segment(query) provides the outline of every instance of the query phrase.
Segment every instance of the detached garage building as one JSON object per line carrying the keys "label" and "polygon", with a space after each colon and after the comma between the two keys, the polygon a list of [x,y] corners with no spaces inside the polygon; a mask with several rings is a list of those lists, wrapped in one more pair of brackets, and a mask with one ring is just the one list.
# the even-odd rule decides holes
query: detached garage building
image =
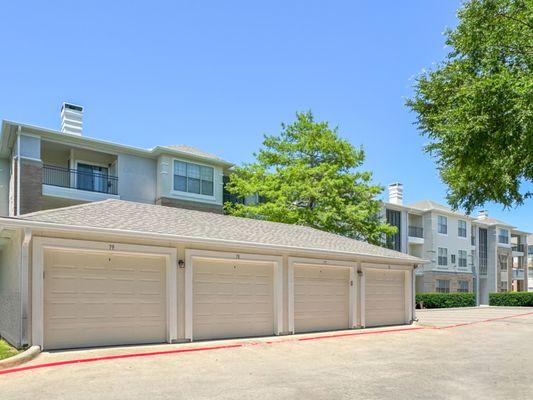
{"label": "detached garage building", "polygon": [[114,345],[170,342],[276,335],[412,323],[414,315],[414,270],[423,260],[408,255],[307,227],[225,216],[211,213],[115,200],[98,202],[0,219],[0,335],[15,345],[29,344],[51,349]]}

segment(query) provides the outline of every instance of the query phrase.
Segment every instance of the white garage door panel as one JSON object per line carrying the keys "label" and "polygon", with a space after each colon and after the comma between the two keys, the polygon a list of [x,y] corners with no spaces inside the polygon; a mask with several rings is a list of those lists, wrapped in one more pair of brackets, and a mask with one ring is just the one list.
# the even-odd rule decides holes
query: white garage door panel
{"label": "white garage door panel", "polygon": [[193,334],[195,339],[222,338],[270,335],[274,332],[273,264],[267,264],[240,262],[236,263],[208,260],[195,260],[193,267]]}
{"label": "white garage door panel", "polygon": [[336,267],[294,266],[294,322],[295,332],[303,332],[342,329],[349,329],[349,306],[350,274],[349,268]]}
{"label": "white garage door panel", "polygon": [[365,272],[365,324],[367,327],[376,326],[405,324],[405,271],[390,270],[368,269]]}
{"label": "white garage door panel", "polygon": [[99,346],[105,345],[166,342],[166,302],[165,279],[165,261],[164,257],[137,256],[99,253],[59,251],[45,251],[44,342],[47,349]]}

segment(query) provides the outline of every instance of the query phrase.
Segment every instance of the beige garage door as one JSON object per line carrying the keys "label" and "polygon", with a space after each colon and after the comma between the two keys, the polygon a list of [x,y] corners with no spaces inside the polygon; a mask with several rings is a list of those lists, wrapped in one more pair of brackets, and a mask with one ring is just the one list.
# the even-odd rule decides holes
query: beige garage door
{"label": "beige garage door", "polygon": [[90,252],[56,251],[46,250],[44,258],[44,347],[50,349],[111,345],[166,342],[166,334],[165,259],[160,257],[122,255]]}
{"label": "beige garage door", "polygon": [[193,336],[195,340],[204,339],[261,336],[274,334],[274,312],[273,265],[260,263],[216,261],[212,260],[195,260],[193,264]]}
{"label": "beige garage door", "polygon": [[349,313],[350,269],[341,267],[294,266],[294,324],[295,332],[304,332],[343,329],[349,328]]}
{"label": "beige garage door", "polygon": [[396,325],[405,323],[405,272],[401,271],[376,269],[365,269],[365,326],[369,327],[373,326]]}

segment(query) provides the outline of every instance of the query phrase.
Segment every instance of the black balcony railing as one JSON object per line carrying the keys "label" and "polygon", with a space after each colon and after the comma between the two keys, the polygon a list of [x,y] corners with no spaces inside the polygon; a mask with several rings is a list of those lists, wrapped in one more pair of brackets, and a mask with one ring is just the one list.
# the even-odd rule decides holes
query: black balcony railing
{"label": "black balcony railing", "polygon": [[409,226],[408,229],[408,235],[412,237],[424,238],[423,237],[423,228],[421,227],[413,226]]}
{"label": "black balcony railing", "polygon": [[82,190],[117,195],[118,193],[118,179],[117,177],[102,173],[77,170],[54,166],[48,165],[43,165],[43,184],[60,187],[77,189]]}
{"label": "black balcony railing", "polygon": [[524,252],[524,244],[517,244],[512,246],[512,251],[519,252]]}

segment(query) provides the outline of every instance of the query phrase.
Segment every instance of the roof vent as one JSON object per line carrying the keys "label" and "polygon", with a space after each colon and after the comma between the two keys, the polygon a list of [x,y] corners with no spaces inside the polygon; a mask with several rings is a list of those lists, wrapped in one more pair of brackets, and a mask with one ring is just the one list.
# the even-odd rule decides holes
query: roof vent
{"label": "roof vent", "polygon": [[483,220],[487,219],[488,217],[488,211],[486,210],[480,210],[478,213],[478,219]]}
{"label": "roof vent", "polygon": [[82,127],[83,107],[78,105],[73,104],[64,102],[61,108],[61,132],[69,134],[72,134],[81,136],[82,132]]}
{"label": "roof vent", "polygon": [[391,183],[393,184],[389,184],[388,188],[389,192],[389,202],[393,204],[402,205],[403,203],[403,185],[400,183]]}

